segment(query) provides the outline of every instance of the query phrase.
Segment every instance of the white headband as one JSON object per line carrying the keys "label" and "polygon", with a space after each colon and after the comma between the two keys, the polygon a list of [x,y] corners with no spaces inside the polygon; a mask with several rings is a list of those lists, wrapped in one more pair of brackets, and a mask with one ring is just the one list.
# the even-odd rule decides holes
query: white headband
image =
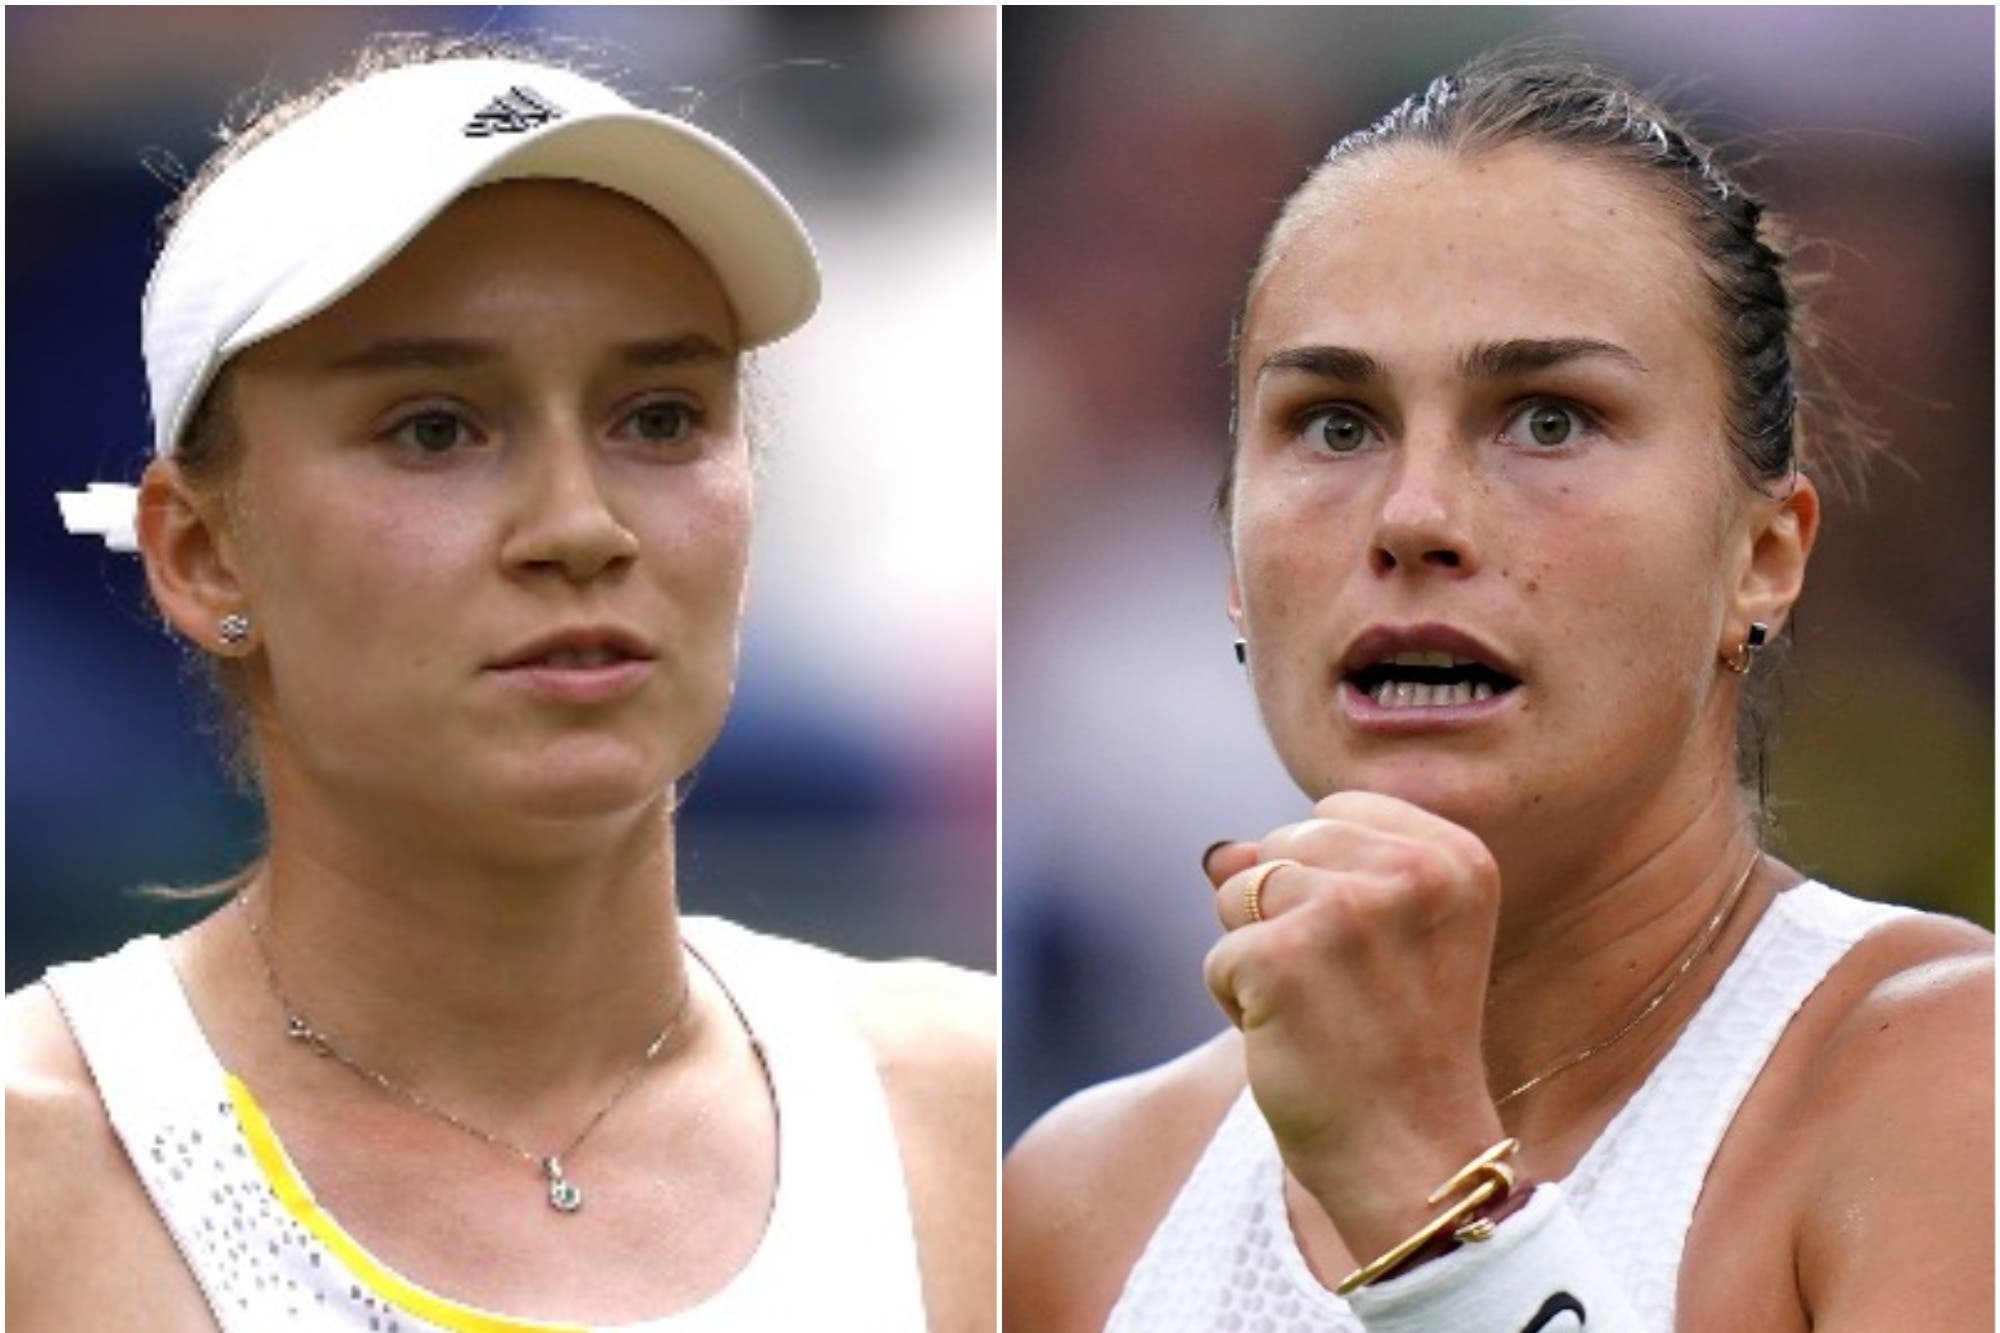
{"label": "white headband", "polygon": [[[157,454],[167,456],[218,370],[236,352],[312,317],[366,281],[455,199],[476,186],[516,178],[558,178],[598,185],[633,198],[664,217],[708,260],[730,302],[743,347],[772,342],[801,326],[817,306],[820,277],[809,239],[791,207],[756,168],[722,142],[678,119],[641,109],[596,82],[559,69],[511,60],[454,60],[387,70],[345,89],[252,148],[205,189],[179,223],[153,270],[141,316]],[[134,488],[100,483],[58,497],[68,531],[101,535],[112,549],[133,550]]]}

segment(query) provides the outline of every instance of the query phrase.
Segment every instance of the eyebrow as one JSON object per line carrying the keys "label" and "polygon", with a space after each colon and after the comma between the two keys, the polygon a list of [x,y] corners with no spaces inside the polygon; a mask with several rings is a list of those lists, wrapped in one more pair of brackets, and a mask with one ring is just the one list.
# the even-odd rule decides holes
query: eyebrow
{"label": "eyebrow", "polygon": [[1259,368],[1258,379],[1277,371],[1297,371],[1321,378],[1362,384],[1378,382],[1388,378],[1382,364],[1365,352],[1345,347],[1314,345],[1280,349],[1266,358]]}
{"label": "eyebrow", "polygon": [[[327,370],[344,373],[365,374],[411,369],[451,370],[492,364],[504,358],[504,346],[496,342],[468,339],[421,337],[384,339],[337,356],[326,363]],[[694,363],[717,363],[732,360],[735,354],[702,333],[642,339],[617,344],[612,353],[619,362],[632,368],[658,368]]]}
{"label": "eyebrow", "polygon": [[724,347],[702,334],[688,334],[677,337],[642,340],[620,344],[617,349],[617,358],[629,367],[657,367],[691,363],[723,362],[734,359],[735,351]]}
{"label": "eyebrow", "polygon": [[1477,345],[1466,352],[1460,362],[1461,371],[1472,378],[1501,379],[1575,360],[1608,359],[1642,373],[1651,371],[1631,352],[1613,343],[1591,338],[1554,338],[1550,339],[1517,339]]}
{"label": "eyebrow", "polygon": [[[1577,360],[1600,359],[1615,361],[1641,373],[1651,373],[1633,353],[1615,344],[1594,338],[1529,338],[1477,344],[1459,357],[1459,373],[1474,379],[1499,380]],[[1382,363],[1364,351],[1339,346],[1310,345],[1281,349],[1265,359],[1258,370],[1259,378],[1276,371],[1296,371],[1327,379],[1360,384],[1382,383],[1389,377]]]}

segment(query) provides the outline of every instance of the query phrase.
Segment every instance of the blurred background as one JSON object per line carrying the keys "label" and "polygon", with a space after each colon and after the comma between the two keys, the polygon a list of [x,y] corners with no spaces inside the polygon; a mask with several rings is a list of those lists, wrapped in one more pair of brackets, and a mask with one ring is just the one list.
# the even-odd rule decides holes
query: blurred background
{"label": "blurred background", "polygon": [[141,883],[196,884],[228,873],[258,850],[256,808],[231,791],[204,723],[204,690],[150,610],[136,560],[61,532],[54,492],[139,475],[150,439],[139,337],[138,304],[157,246],[154,219],[175,193],[143,164],[167,153],[191,173],[208,154],[226,110],[258,83],[301,92],[381,31],[527,33],[586,41],[635,100],[677,110],[699,93],[692,119],[739,147],[781,185],[812,231],[825,268],[825,301],[811,325],[759,357],[767,464],[738,704],[682,815],[683,906],[869,956],[927,954],[990,970],[994,966],[999,304],[996,168],[996,14],[990,9],[8,7],[6,12],[7,224],[7,987],[31,982],[50,961],[93,955],[140,931],[171,931],[200,912],[134,897]]}
{"label": "blurred background", "polygon": [[1878,468],[1866,503],[1831,503],[1802,607],[1772,757],[1782,853],[1803,869],[1864,896],[1918,904],[1993,923],[1993,12],[1986,8],[1340,8],[1005,9],[1003,97],[1005,279],[1004,780],[1005,1125],[1009,1140],[1069,1090],[1169,1058],[1222,1029],[1199,966],[1217,931],[1198,853],[1221,836],[1254,837],[1308,809],[1273,758],[1230,646],[1223,546],[1206,510],[1226,452],[1225,342],[1231,313],[1276,207],[1332,142],[1488,46],[1526,35],[1569,37],[1691,117],[1700,133],[1761,157],[1744,175],[1811,238],[1837,280],[1827,309],[1849,348],[1847,387],[1892,435],[1897,464]]}

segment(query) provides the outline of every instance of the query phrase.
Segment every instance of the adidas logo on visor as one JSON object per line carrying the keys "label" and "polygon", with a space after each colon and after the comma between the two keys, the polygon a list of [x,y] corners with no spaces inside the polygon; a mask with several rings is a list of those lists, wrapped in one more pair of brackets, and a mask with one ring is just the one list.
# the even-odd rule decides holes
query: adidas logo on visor
{"label": "adidas logo on visor", "polygon": [[531,89],[516,85],[482,109],[463,127],[465,137],[488,137],[493,135],[525,132],[563,116],[564,111]]}

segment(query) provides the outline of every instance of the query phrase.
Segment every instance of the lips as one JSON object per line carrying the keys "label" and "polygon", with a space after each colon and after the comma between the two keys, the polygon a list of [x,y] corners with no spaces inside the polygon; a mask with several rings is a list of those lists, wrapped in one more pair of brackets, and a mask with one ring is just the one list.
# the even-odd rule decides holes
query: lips
{"label": "lips", "polygon": [[556,668],[575,669],[599,667],[633,659],[630,654],[602,645],[566,645],[552,650],[540,656],[515,665],[543,665]]}
{"label": "lips", "polygon": [[489,669],[505,671],[528,669],[568,670],[592,670],[634,662],[653,661],[658,654],[644,638],[621,627],[575,627],[540,636],[492,663]]}
{"label": "lips", "polygon": [[489,665],[490,678],[502,688],[539,704],[574,708],[594,708],[612,705],[641,693],[652,675],[657,654],[648,640],[620,627],[572,627],[536,638]]}
{"label": "lips", "polygon": [[1463,707],[1482,704],[1506,695],[1522,684],[1518,669],[1504,655],[1468,632],[1441,623],[1402,627],[1376,626],[1359,635],[1341,660],[1341,680],[1372,709],[1389,710]]}

